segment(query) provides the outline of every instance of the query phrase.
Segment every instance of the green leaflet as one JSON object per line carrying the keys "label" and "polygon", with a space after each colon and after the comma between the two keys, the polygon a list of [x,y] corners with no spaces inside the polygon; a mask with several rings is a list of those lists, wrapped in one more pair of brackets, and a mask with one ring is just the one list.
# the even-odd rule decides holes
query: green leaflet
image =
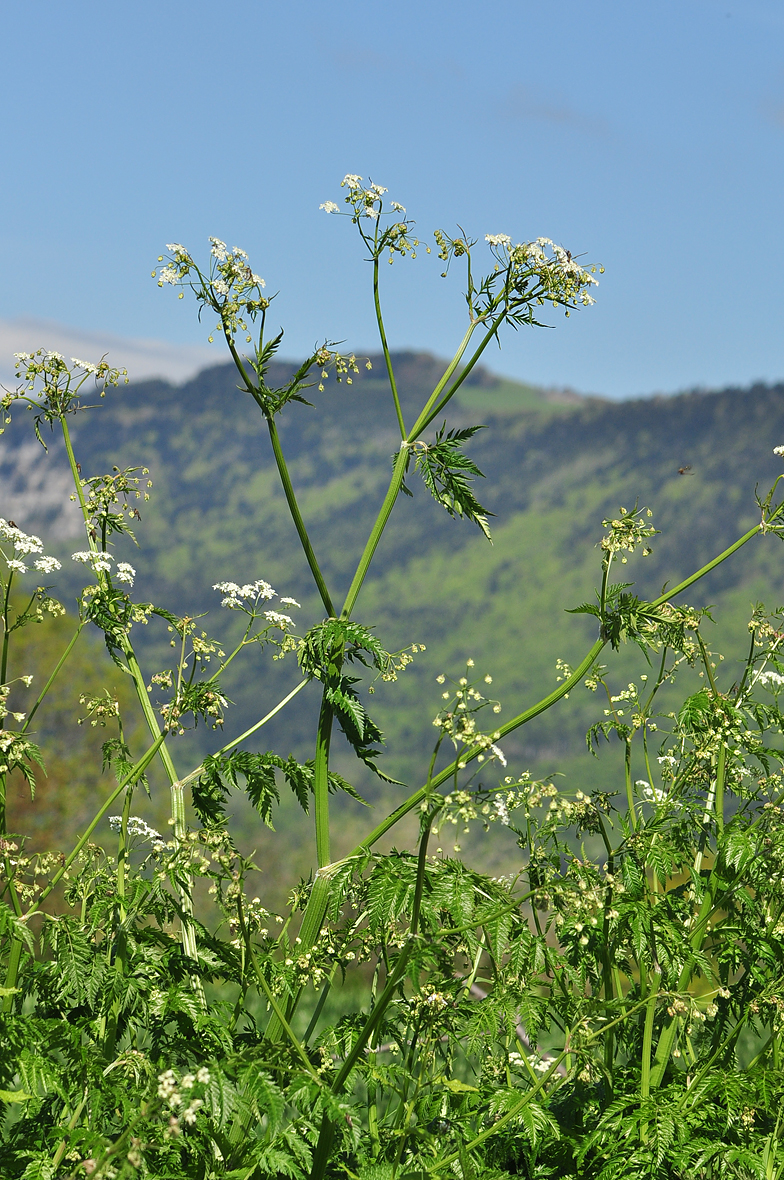
{"label": "green leaflet", "polygon": [[[485,478],[476,464],[462,452],[463,445],[484,427],[477,426],[447,431],[445,423],[437,433],[433,444],[415,443],[411,448],[416,468],[434,499],[453,517],[464,517],[477,525],[489,541],[492,540],[487,520],[492,514],[480,504],[473,492],[473,482],[476,477]],[[410,489],[404,483],[401,488],[406,494],[411,495]]]}
{"label": "green leaflet", "polygon": [[[227,756],[208,756],[204,761],[202,773],[192,787],[194,807],[203,825],[213,826],[225,823],[225,804],[231,789],[243,789],[268,827],[273,828],[272,817],[274,806],[281,801],[275,771],[280,771],[303,811],[308,813],[313,784],[313,761],[300,764],[291,756],[284,758],[269,751],[262,753],[252,753],[248,751],[235,751]],[[330,771],[329,780],[330,792],[342,791],[362,804],[366,802],[344,777]],[[240,778],[245,780],[244,789],[240,784]]]}

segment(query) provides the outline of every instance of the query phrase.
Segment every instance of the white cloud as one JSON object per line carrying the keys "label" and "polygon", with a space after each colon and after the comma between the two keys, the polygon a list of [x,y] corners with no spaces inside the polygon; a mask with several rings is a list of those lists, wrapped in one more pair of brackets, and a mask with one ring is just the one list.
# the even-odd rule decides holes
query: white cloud
{"label": "white cloud", "polygon": [[131,380],[161,377],[176,383],[186,380],[203,368],[220,363],[226,359],[220,349],[212,349],[207,344],[179,345],[160,340],[131,338],[106,333],[85,331],[58,322],[30,317],[20,317],[10,320],[0,319],[0,382],[14,386],[13,353],[21,351],[32,351],[40,347],[56,350],[67,357],[74,356],[87,361],[98,361],[106,352],[108,361],[113,365],[127,368]]}

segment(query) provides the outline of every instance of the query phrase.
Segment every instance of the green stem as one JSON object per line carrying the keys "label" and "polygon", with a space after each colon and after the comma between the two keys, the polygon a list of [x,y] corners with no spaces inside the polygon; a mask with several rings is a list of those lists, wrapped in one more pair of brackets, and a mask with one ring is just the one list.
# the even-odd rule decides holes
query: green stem
{"label": "green stem", "polygon": [[317,560],[299,508],[281,446],[279,437],[273,415],[265,415],[267,422],[274,456],[288,506],[304,552],[323,604],[329,617],[335,617],[336,613],[325,581]]}
{"label": "green stem", "polygon": [[126,916],[125,909],[125,887],[128,851],[128,828],[133,792],[133,784],[130,784],[127,790],[122,813],[120,830],[118,841],[117,891],[121,904],[121,918],[124,922]]}
{"label": "green stem", "polygon": [[605,561],[603,564],[602,581],[600,595],[600,618],[604,618],[606,607],[606,594],[609,577],[609,572],[612,561],[613,553],[609,552]]}
{"label": "green stem", "polygon": [[335,966],[331,974],[326,978],[303,1038],[303,1045],[307,1045],[315,1030],[332,986],[334,976],[337,966]]}
{"label": "green stem", "polygon": [[361,557],[341,611],[341,618],[348,619],[351,614],[373,557],[402,485],[409,459],[409,448],[404,442],[397,455],[391,480],[385,497]]}
{"label": "green stem", "polygon": [[326,698],[327,690],[325,685],[323,693],[318,725],[313,778],[315,830],[318,867],[323,868],[330,863],[329,785],[329,757],[333,719],[333,711]]}
{"label": "green stem", "polygon": [[[304,679],[265,716],[242,734],[216,751],[212,757],[219,757],[235,748],[262,727],[273,717],[284,708],[286,704],[304,688],[311,681]],[[194,780],[200,776],[204,769],[204,764],[202,763],[178,781],[177,785],[181,791]]]}
{"label": "green stem", "polygon": [[717,829],[717,833],[720,838],[723,833],[724,827],[724,796],[726,761],[726,744],[722,742],[719,748],[717,764],[715,801],[715,816]]}
{"label": "green stem", "polygon": [[659,988],[661,980],[661,973],[654,973],[650,988],[647,996],[642,1048],[641,1071],[641,1098],[648,1098],[650,1091],[651,1065],[653,1030]]}
{"label": "green stem", "polygon": [[97,826],[120,795],[140,778],[159,751],[164,738],[161,733],[104,802],[46,888],[42,892],[36,904],[27,914],[35,912],[52,892],[87,842]]}
{"label": "green stem", "polygon": [[[2,615],[3,631],[2,656],[0,659],[0,684],[5,684],[7,676],[8,653],[10,636],[11,629],[9,625],[9,610],[10,592],[14,576],[14,571],[12,568],[9,573],[8,580],[5,590]],[[0,728],[2,728],[2,719],[0,719]]]}
{"label": "green stem", "polygon": [[379,289],[379,259],[377,255],[373,261],[373,289],[375,310],[385,363],[392,393],[402,440],[406,438],[405,426],[394,373],[387,341],[380,302]]}
{"label": "green stem", "polygon": [[479,323],[473,322],[469,326],[456,352],[416,421],[408,436],[408,441],[414,441],[419,435],[430,420],[428,416],[438,401],[442,393],[457,367]]}
{"label": "green stem", "polygon": [[248,928],[245,921],[242,904],[242,897],[241,892],[238,897],[238,914],[241,934],[258,982],[262,989],[275,1016],[279,1021],[297,1055],[314,1081],[321,1087],[324,1083],[313,1067],[302,1045],[286,1020],[278,1002],[267,981],[259,964]]}
{"label": "green stem", "polygon": [[267,422],[274,456],[288,506],[312,574],[328,616],[335,617],[335,612],[328,590],[313,549],[299,507],[282,450],[273,414],[269,413],[265,405],[258,385],[252,381],[237,351],[232,338],[224,321],[223,326],[224,335],[233,360],[249,392],[261,409]]}
{"label": "green stem", "polygon": [[[157,748],[162,763],[170,783],[171,807],[174,835],[178,842],[186,840],[187,830],[183,792],[171,757],[164,743],[165,736],[161,731],[147,691],[143,675],[128,635],[123,633],[120,644],[129,671],[132,677],[141,709],[151,735],[156,742],[160,738]],[[60,420],[69,463],[85,526],[89,546],[92,552],[98,551],[90,526],[90,521],[79,472],[76,462],[66,417],[63,413]],[[198,959],[195,928],[191,920],[193,909],[190,881],[186,878],[180,889],[180,902],[183,915],[181,937],[184,952],[192,959]],[[109,584],[104,574],[99,574],[99,584],[104,588]],[[203,1002],[203,991],[200,981],[196,981],[196,990]]]}
{"label": "green stem", "polygon": [[[418,433],[422,432],[434,419],[438,417],[474,368],[485,349],[496,335],[506,315],[506,310],[496,318],[488,329],[485,336],[463,370],[444,395],[428,413],[421,425],[418,424]],[[413,438],[414,432],[412,431],[409,437]]]}
{"label": "green stem", "polygon": [[720,695],[717,688],[707,649],[699,630],[697,630],[696,635],[700,649],[703,662],[710,686],[713,697],[718,700]]}
{"label": "green stem", "polygon": [[[125,886],[128,850],[128,826],[133,794],[133,783],[127,788],[122,812],[120,831],[118,840],[117,877],[117,893],[119,901],[119,926],[113,948],[110,942],[107,948],[107,965],[111,964],[112,950],[114,950],[114,969],[117,976],[122,977],[126,970],[126,955],[127,943],[124,925],[127,915],[125,904]],[[106,1034],[104,1044],[104,1056],[109,1062],[113,1059],[116,1047],[119,1018],[122,1007],[122,1003],[118,995],[114,1000],[106,1025]]]}
{"label": "green stem", "polygon": [[[692,575],[656,599],[649,606],[658,607],[666,603],[716,568],[755,536],[762,531],[762,525],[756,525],[720,554],[698,570]],[[777,509],[774,516],[779,514],[782,509]]]}
{"label": "green stem", "polygon": [[624,758],[625,776],[625,784],[628,807],[633,831],[637,829],[637,819],[634,800],[631,771],[631,741],[628,737],[625,741],[625,754]]}
{"label": "green stem", "polygon": [[[299,932],[300,949],[303,954],[313,947],[320,933],[327,909],[331,892],[331,877],[344,862],[338,862],[317,870]],[[275,1014],[268,1023],[265,1035],[268,1040],[274,1041],[279,1040],[283,1027]],[[301,988],[299,993],[291,997],[287,1009],[287,1018],[290,1019],[301,993]]]}
{"label": "green stem", "polygon": [[262,727],[287,705],[298,693],[311,682],[307,679],[303,679],[271,710],[260,720],[239,736],[216,751],[216,756],[221,755],[235,748]]}
{"label": "green stem", "polygon": [[86,624],[84,620],[80,620],[75,632],[61,656],[45,685],[28,714],[20,732],[25,733],[30,725],[34,716],[68,658],[82,630]]}

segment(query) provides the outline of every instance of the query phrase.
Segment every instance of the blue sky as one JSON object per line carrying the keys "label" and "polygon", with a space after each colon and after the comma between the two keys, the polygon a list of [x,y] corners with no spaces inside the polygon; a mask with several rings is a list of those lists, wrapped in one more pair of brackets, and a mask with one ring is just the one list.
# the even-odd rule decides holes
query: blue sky
{"label": "blue sky", "polygon": [[[518,241],[544,234],[605,269],[596,306],[568,319],[554,315],[555,331],[508,333],[489,366],[517,378],[615,396],[784,378],[781,279],[784,269],[782,205],[784,130],[784,7],[776,0],[499,0],[485,7],[459,0],[400,0],[393,5],[237,0],[227,9],[199,0],[27,1],[4,9],[2,167],[0,237],[0,349],[69,339],[107,342],[134,361],[174,373],[223,352],[205,352],[207,326],[198,325],[194,307],[157,288],[149,274],[166,241],[205,251],[210,233],[244,247],[276,298],[274,318],[286,329],[285,355],[298,356],[327,336],[366,352],[377,348],[369,295],[369,270],[349,223],[318,212],[319,202],[340,198],[339,181],[348,170],[372,178],[409,209],[424,240],[459,223],[476,237],[504,231]],[[463,333],[459,273],[442,280],[437,259],[424,254],[386,269],[386,303],[391,344],[448,354]]]}

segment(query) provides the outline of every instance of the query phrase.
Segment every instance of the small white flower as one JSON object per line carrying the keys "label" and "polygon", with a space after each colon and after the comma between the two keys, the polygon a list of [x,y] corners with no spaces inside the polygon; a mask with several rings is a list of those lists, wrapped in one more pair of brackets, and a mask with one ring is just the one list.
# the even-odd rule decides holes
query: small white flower
{"label": "small white flower", "polygon": [[503,826],[508,826],[510,819],[508,809],[505,801],[501,796],[497,796],[493,801],[495,811]]}
{"label": "small white flower", "polygon": [[773,449],[773,453],[780,456],[784,455],[784,446],[778,446]]}
{"label": "small white flower", "polygon": [[34,562],[35,569],[39,571],[47,574],[61,569],[61,563],[53,557],[49,556],[43,556]]}
{"label": "small white flower", "polygon": [[94,572],[110,571],[110,563],[113,559],[110,553],[86,551],[80,551],[71,555],[72,559],[81,563],[87,564],[91,564]]}
{"label": "small white flower", "polygon": [[13,571],[23,574],[27,572],[27,567],[21,560],[15,559],[6,559],[8,567]]}
{"label": "small white flower", "polygon": [[171,1068],[158,1076],[158,1098],[167,1099],[175,1092],[177,1083],[174,1073]]}
{"label": "small white flower", "polygon": [[246,260],[248,259],[248,255],[245,251],[240,248],[235,246],[233,249],[233,253],[236,257],[240,257]]}
{"label": "small white flower", "polygon": [[48,350],[46,353],[46,360],[56,360],[63,361],[64,359],[63,355],[56,351],[52,350]]}
{"label": "small white flower", "polygon": [[23,556],[32,553],[42,553],[43,549],[42,541],[37,536],[24,534],[19,528],[9,527],[6,531],[8,539],[13,540],[15,551]]}
{"label": "small white flower", "polygon": [[328,201],[321,204],[318,208],[330,213],[334,213],[339,212],[339,207],[334,201]]}
{"label": "small white flower", "polygon": [[406,208],[397,202],[392,201],[391,204],[391,208],[397,212],[404,214],[406,213]]}
{"label": "small white flower", "polygon": [[295,607],[300,608],[301,606],[294,598],[288,597],[282,597],[280,600],[281,604],[286,605],[291,607]]}
{"label": "small white flower", "polygon": [[175,285],[179,280],[179,273],[176,267],[168,265],[159,272],[158,282],[159,286],[166,284]]}
{"label": "small white flower", "polygon": [[264,611],[264,617],[270,624],[278,626],[284,630],[289,626],[293,626],[293,620],[288,616],[279,612],[273,611]]}
{"label": "small white flower", "polygon": [[88,373],[93,373],[97,371],[97,366],[89,362],[83,361],[75,357],[71,357],[71,363],[76,366],[83,369]]}
{"label": "small white flower", "polygon": [[213,281],[213,289],[217,294],[225,296],[229,293],[229,285],[222,279],[217,279]]}
{"label": "small white flower", "polygon": [[511,245],[511,238],[505,234],[485,234],[485,240],[492,246],[507,246]]}
{"label": "small white flower", "polygon": [[177,255],[187,255],[187,251],[180,243],[170,243],[166,245],[166,249],[171,253]]}
{"label": "small white flower", "polygon": [[491,750],[495,755],[501,763],[503,767],[507,767],[507,760],[502,750],[497,745],[493,744],[490,747]]}
{"label": "small white flower", "polygon": [[[127,833],[129,837],[138,837],[150,841],[156,851],[163,847],[165,843],[163,836],[156,830],[146,823],[142,818],[132,816],[128,818]],[[122,825],[122,818],[118,816],[111,816],[108,821],[113,832],[120,832]]]}
{"label": "small white flower", "polygon": [[347,187],[351,189],[357,188],[361,185],[362,177],[356,174],[346,174],[344,178],[341,182],[341,187]]}
{"label": "small white flower", "polygon": [[202,1100],[198,1099],[193,1099],[188,1107],[183,1114],[184,1121],[189,1125],[193,1125],[197,1119],[197,1111],[203,1104]]}
{"label": "small white flower", "polygon": [[196,1079],[200,1084],[209,1084],[211,1077],[209,1070],[205,1067],[201,1067],[197,1072]]}
{"label": "small white flower", "polygon": [[220,261],[224,261],[228,255],[228,251],[226,243],[215,237],[210,237],[211,249],[211,254]]}
{"label": "small white flower", "polygon": [[126,562],[119,562],[117,565],[116,579],[121,582],[125,582],[133,586],[134,581],[136,574],[136,569]]}

